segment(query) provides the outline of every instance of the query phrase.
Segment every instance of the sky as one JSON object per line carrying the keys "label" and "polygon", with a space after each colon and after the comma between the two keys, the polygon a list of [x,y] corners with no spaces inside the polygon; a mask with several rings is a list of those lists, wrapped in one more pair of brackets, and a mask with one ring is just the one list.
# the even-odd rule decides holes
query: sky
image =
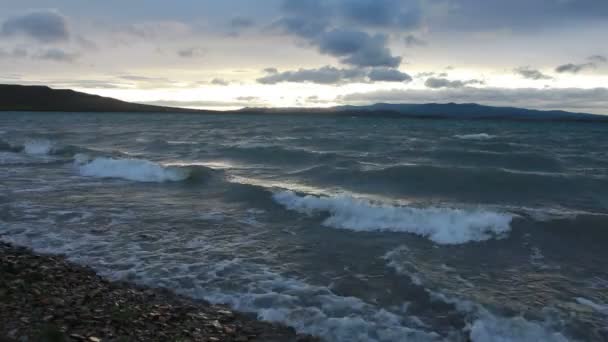
{"label": "sky", "polygon": [[608,0],[175,0],[171,1],[151,0],[0,0],[0,83],[46,85],[56,88],[67,88],[142,103],[223,110],[245,107],[323,107],[346,104],[362,105],[380,102],[404,103],[451,102],[563,110],[608,114]]}

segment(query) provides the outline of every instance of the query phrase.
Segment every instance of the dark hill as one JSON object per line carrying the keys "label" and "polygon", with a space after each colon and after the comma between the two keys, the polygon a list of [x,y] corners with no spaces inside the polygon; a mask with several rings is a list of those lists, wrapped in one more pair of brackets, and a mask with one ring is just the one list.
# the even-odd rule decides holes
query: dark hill
{"label": "dark hill", "polygon": [[197,110],[189,109],[155,106],[142,104],[130,103],[111,98],[104,97],[78,92],[72,90],[54,89],[44,86],[0,85],[0,111],[38,111],[61,112],[173,112],[202,113],[207,112]]}

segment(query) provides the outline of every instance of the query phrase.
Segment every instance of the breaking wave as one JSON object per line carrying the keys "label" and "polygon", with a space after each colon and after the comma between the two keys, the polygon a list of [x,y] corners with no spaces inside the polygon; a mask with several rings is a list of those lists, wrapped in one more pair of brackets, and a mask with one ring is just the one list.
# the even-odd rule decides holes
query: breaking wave
{"label": "breaking wave", "polygon": [[37,139],[35,140],[30,140],[25,143],[23,147],[24,153],[31,155],[47,155],[52,153],[55,147],[54,142],[44,139]]}
{"label": "breaking wave", "polygon": [[274,200],[288,209],[303,213],[310,214],[325,212],[331,215],[322,222],[326,226],[357,231],[385,231],[413,233],[427,238],[439,244],[460,244],[503,237],[511,230],[510,224],[514,216],[507,213],[501,213],[482,210],[467,210],[461,209],[432,207],[422,208],[376,204],[371,202],[347,196],[329,197],[299,196],[293,192],[285,191],[273,195]]}
{"label": "breaking wave", "polygon": [[155,182],[159,183],[166,182],[177,182],[201,177],[213,171],[211,169],[199,166],[195,167],[167,166],[147,160],[133,159],[118,159],[103,157],[91,159],[86,155],[82,154],[77,154],[74,158],[79,171],[81,175],[90,177],[109,178],[117,178],[142,182]]}

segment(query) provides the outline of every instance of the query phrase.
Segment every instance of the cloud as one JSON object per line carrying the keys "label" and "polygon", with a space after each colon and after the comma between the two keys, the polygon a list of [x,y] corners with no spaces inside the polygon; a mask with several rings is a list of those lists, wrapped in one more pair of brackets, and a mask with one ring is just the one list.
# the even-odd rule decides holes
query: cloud
{"label": "cloud", "polygon": [[199,47],[191,47],[187,48],[184,48],[177,51],[177,55],[184,58],[190,58],[201,57],[205,55],[206,55],[207,51],[205,48]]}
{"label": "cloud", "polygon": [[[401,57],[393,56],[388,46],[388,36],[384,33],[369,33],[362,29],[369,26],[379,26],[391,24],[395,19],[393,11],[386,13],[387,5],[395,6],[399,1],[387,0],[354,0],[350,1],[340,0],[338,3],[318,0],[284,0],[282,8],[285,15],[276,22],[274,26],[282,29],[285,33],[292,34],[307,40],[309,44],[316,47],[320,53],[339,58],[341,63],[360,67],[398,67],[401,63]],[[373,11],[372,16],[364,16],[363,13],[367,7]],[[356,27],[359,29],[353,29],[349,27]]]}
{"label": "cloud", "polygon": [[570,63],[562,65],[556,67],[555,71],[558,73],[578,73],[584,70],[589,69],[595,68],[597,66],[593,63],[585,63],[577,64]]}
{"label": "cloud", "polygon": [[465,81],[457,80],[450,80],[443,78],[438,78],[432,77],[425,80],[425,85],[429,88],[437,89],[444,88],[462,88],[468,85],[477,84],[482,84],[485,82],[478,80],[473,79]]}
{"label": "cloud", "polygon": [[365,32],[359,31],[337,29],[324,33],[318,40],[318,46],[321,53],[341,58],[342,63],[363,67],[372,66],[374,67],[381,66],[397,68],[401,63],[401,57],[395,57],[391,55],[391,51],[386,47],[387,43],[387,36],[383,34],[377,34],[372,36]]}
{"label": "cloud", "polygon": [[374,68],[369,72],[368,76],[371,81],[375,81],[398,82],[409,82],[413,80],[411,76],[396,69],[384,68]]}
{"label": "cloud", "polygon": [[277,72],[275,68],[271,68],[267,75],[258,79],[257,82],[263,84],[275,84],[284,82],[303,83],[330,84],[337,85],[352,82],[364,82],[366,83],[379,81],[388,82],[409,82],[413,79],[409,75],[398,70],[389,68],[352,68],[342,69],[330,66],[326,66],[318,69],[301,69],[294,71]]}
{"label": "cloud", "polygon": [[230,82],[226,80],[219,78],[214,78],[211,82],[212,85],[226,86],[230,84]]}
{"label": "cloud", "polygon": [[515,69],[514,68],[514,72],[527,79],[538,80],[549,80],[553,78],[537,70],[529,67],[519,67]]}
{"label": "cloud", "polygon": [[61,49],[53,48],[51,49],[45,50],[37,54],[32,56],[32,58],[57,62],[71,63],[75,62],[80,55],[76,53],[67,52]]}
{"label": "cloud", "polygon": [[28,56],[28,51],[22,48],[15,48],[11,50],[6,50],[2,48],[0,48],[0,58],[24,58]]}
{"label": "cloud", "polygon": [[416,27],[420,24],[422,15],[421,9],[416,4],[416,2],[410,2],[399,0],[340,0],[338,6],[339,12],[347,22],[360,26],[375,27],[395,27],[402,30]]}
{"label": "cloud", "polygon": [[266,76],[257,79],[257,82],[263,84],[275,84],[283,82],[293,82],[302,83],[307,82],[321,84],[337,84],[349,81],[353,81],[364,80],[365,74],[362,70],[354,69],[340,69],[329,66],[316,69],[300,69],[296,71],[290,71],[270,73]]}
{"label": "cloud", "polygon": [[569,63],[561,65],[556,67],[555,71],[559,73],[578,73],[585,70],[592,69],[596,69],[600,64],[604,64],[608,62],[607,58],[601,55],[595,55],[587,58],[588,62],[575,64],[576,63]]}
{"label": "cloud", "polygon": [[499,106],[513,106],[526,108],[547,109],[559,109],[604,114],[608,114],[608,88],[583,89],[579,88],[549,88],[545,89],[527,88],[508,89],[504,88],[467,88],[449,88],[438,90],[407,90],[399,89],[361,93],[354,93],[339,97],[335,100],[340,103],[361,105],[380,102],[403,103],[430,103],[434,102],[443,103],[453,102],[462,103],[476,103]]}
{"label": "cloud", "polygon": [[255,25],[255,21],[253,19],[245,17],[238,16],[233,18],[232,18],[230,22],[230,27],[237,30],[240,30],[252,27]]}
{"label": "cloud", "polygon": [[19,16],[9,18],[2,24],[1,29],[2,34],[9,36],[20,35],[24,35],[42,43],[54,43],[69,40],[70,34],[66,18],[57,12],[49,10],[43,10],[29,13]]}
{"label": "cloud", "polygon": [[604,57],[606,56],[598,55],[595,55],[588,57],[588,60],[593,63],[599,64],[608,62],[608,58]]}
{"label": "cloud", "polygon": [[427,42],[421,39],[420,39],[413,35],[409,34],[404,39],[406,46],[411,47],[421,47],[426,46],[429,44]]}
{"label": "cloud", "polygon": [[188,34],[192,31],[189,25],[178,21],[148,21],[146,22],[142,22],[130,24],[119,28],[118,33],[124,34],[142,39],[173,38],[182,37]]}
{"label": "cloud", "polygon": [[514,30],[529,30],[541,27],[553,26],[562,27],[573,22],[605,21],[608,16],[608,2],[603,0],[512,0],[508,1],[500,0],[450,0],[448,1],[435,1],[436,5],[443,3],[442,15],[430,16],[428,24],[438,29],[481,31],[487,29],[504,28]]}
{"label": "cloud", "polygon": [[135,75],[122,75],[117,77],[117,79],[131,82],[130,86],[133,86],[140,89],[149,89],[168,88],[179,87],[181,83],[162,77],[151,77]]}

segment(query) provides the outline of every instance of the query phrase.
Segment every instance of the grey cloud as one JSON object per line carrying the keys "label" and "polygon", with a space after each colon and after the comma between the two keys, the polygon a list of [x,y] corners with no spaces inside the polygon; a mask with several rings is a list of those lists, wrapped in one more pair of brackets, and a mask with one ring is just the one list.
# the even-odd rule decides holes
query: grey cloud
{"label": "grey cloud", "polygon": [[233,29],[237,29],[237,30],[249,28],[255,25],[255,21],[254,20],[250,18],[237,16],[237,17],[232,18],[231,22],[230,20],[230,25]]}
{"label": "grey cloud", "polygon": [[458,88],[456,89],[428,90],[404,90],[400,89],[362,93],[354,93],[339,97],[337,101],[347,104],[361,105],[380,102],[405,103],[423,103],[436,102],[445,103],[449,102],[466,103],[476,103],[500,106],[512,106],[541,109],[557,109],[588,112],[602,114],[608,114],[608,88],[587,89],[575,88],[550,88],[546,89],[526,88],[509,89],[505,88]]}
{"label": "grey cloud", "polygon": [[514,72],[527,79],[538,80],[548,80],[553,78],[537,70],[529,67],[519,67],[515,69],[514,68]]}
{"label": "grey cloud", "polygon": [[596,55],[588,57],[588,60],[593,63],[599,63],[597,64],[606,63],[608,62],[608,60],[605,56],[599,55]]}
{"label": "grey cloud", "polygon": [[72,63],[80,56],[76,53],[67,52],[60,49],[54,48],[52,49],[44,50],[37,54],[32,56],[32,58],[53,61],[57,62]]}
{"label": "grey cloud", "polygon": [[318,42],[320,52],[326,54],[341,58],[342,63],[363,67],[374,66],[398,67],[401,63],[401,57],[395,57],[391,55],[391,51],[386,47],[387,43],[387,36],[382,34],[377,34],[373,36],[361,31],[343,30],[336,29],[325,33],[321,36]]}
{"label": "grey cloud", "polygon": [[211,82],[211,84],[216,85],[222,86],[226,86],[230,84],[230,82],[226,80],[219,78],[214,78]]}
{"label": "grey cloud", "polygon": [[559,73],[577,73],[585,70],[597,68],[599,65],[607,63],[608,59],[604,56],[600,55],[594,55],[587,58],[588,62],[576,64],[574,63],[570,63],[562,65],[556,67],[555,71]]}
{"label": "grey cloud", "polygon": [[482,84],[485,82],[478,80],[469,80],[465,81],[457,80],[450,80],[443,78],[438,78],[432,77],[425,80],[425,85],[429,88],[437,89],[442,88],[462,88],[468,85],[475,84]]}
{"label": "grey cloud", "polygon": [[368,76],[371,81],[376,81],[399,82],[408,82],[412,81],[412,77],[407,74],[395,69],[385,68],[374,68],[369,72]]}
{"label": "grey cloud", "polygon": [[22,48],[15,48],[11,50],[7,50],[0,48],[0,58],[24,58],[28,56],[28,51]]}
{"label": "grey cloud", "polygon": [[66,18],[57,12],[48,10],[49,11],[37,11],[7,19],[2,25],[1,30],[2,34],[10,36],[21,34],[28,36],[42,43],[51,43],[65,41],[70,38],[70,34]]}
{"label": "grey cloud", "polygon": [[565,22],[593,20],[605,20],[608,16],[608,2],[603,0],[512,0],[508,1],[500,0],[452,0],[443,2],[447,11],[444,15],[429,23],[433,26],[454,29],[476,30],[483,29],[508,28],[515,30],[527,30],[550,25],[555,26],[563,26]]}
{"label": "grey cloud", "polygon": [[336,84],[348,81],[362,80],[365,76],[364,72],[362,70],[350,69],[340,69],[330,66],[326,66],[318,69],[300,69],[296,71],[289,71],[278,73],[272,73],[266,76],[257,79],[257,82],[263,84],[275,84],[283,82],[297,82],[301,83],[306,82],[322,84]]}
{"label": "grey cloud", "polygon": [[570,63],[562,65],[556,67],[555,71],[558,73],[578,73],[584,70],[588,69],[592,69],[596,67],[597,66],[593,63],[585,63],[577,64]]}
{"label": "grey cloud", "polygon": [[420,24],[422,13],[416,2],[411,1],[393,0],[341,0],[338,5],[339,13],[348,21],[353,24],[374,27],[397,27],[400,29],[406,29],[415,27]]}
{"label": "grey cloud", "polygon": [[239,101],[244,101],[249,102],[259,100],[259,97],[251,96],[241,96],[236,98]]}
{"label": "grey cloud", "polygon": [[409,34],[404,39],[405,44],[409,47],[421,47],[426,46],[429,44],[427,42],[421,39],[420,39],[413,35]]}
{"label": "grey cloud", "polygon": [[177,55],[184,58],[188,58],[201,57],[205,55],[206,55],[207,51],[205,48],[197,47],[191,47],[187,48],[184,48],[177,51]]}
{"label": "grey cloud", "polygon": [[[391,0],[362,0],[350,1],[342,0],[338,3],[329,1],[313,0],[284,0],[282,8],[285,15],[275,23],[275,27],[280,27],[285,32],[305,39],[313,46],[317,47],[320,53],[333,56],[339,58],[341,63],[347,64],[359,67],[398,67],[401,63],[401,57],[393,56],[388,46],[388,36],[384,34],[371,34],[361,29],[351,29],[339,28],[345,24],[340,18],[347,18],[351,22],[346,27],[355,27],[377,26],[381,24],[389,24],[394,18],[392,9],[385,13],[399,2]],[[363,13],[367,6],[374,12],[365,17]]]}
{"label": "grey cloud", "polygon": [[341,84],[349,82],[374,82],[378,81],[391,82],[409,82],[413,79],[407,74],[395,69],[385,68],[359,68],[341,69],[330,66],[326,66],[318,69],[301,69],[294,71],[279,72],[269,73],[268,75],[258,79],[258,83],[265,84],[275,84],[283,82],[329,84]]}
{"label": "grey cloud", "polygon": [[269,67],[270,68],[266,68],[263,70],[265,73],[274,74],[278,73],[278,69],[277,68]]}

